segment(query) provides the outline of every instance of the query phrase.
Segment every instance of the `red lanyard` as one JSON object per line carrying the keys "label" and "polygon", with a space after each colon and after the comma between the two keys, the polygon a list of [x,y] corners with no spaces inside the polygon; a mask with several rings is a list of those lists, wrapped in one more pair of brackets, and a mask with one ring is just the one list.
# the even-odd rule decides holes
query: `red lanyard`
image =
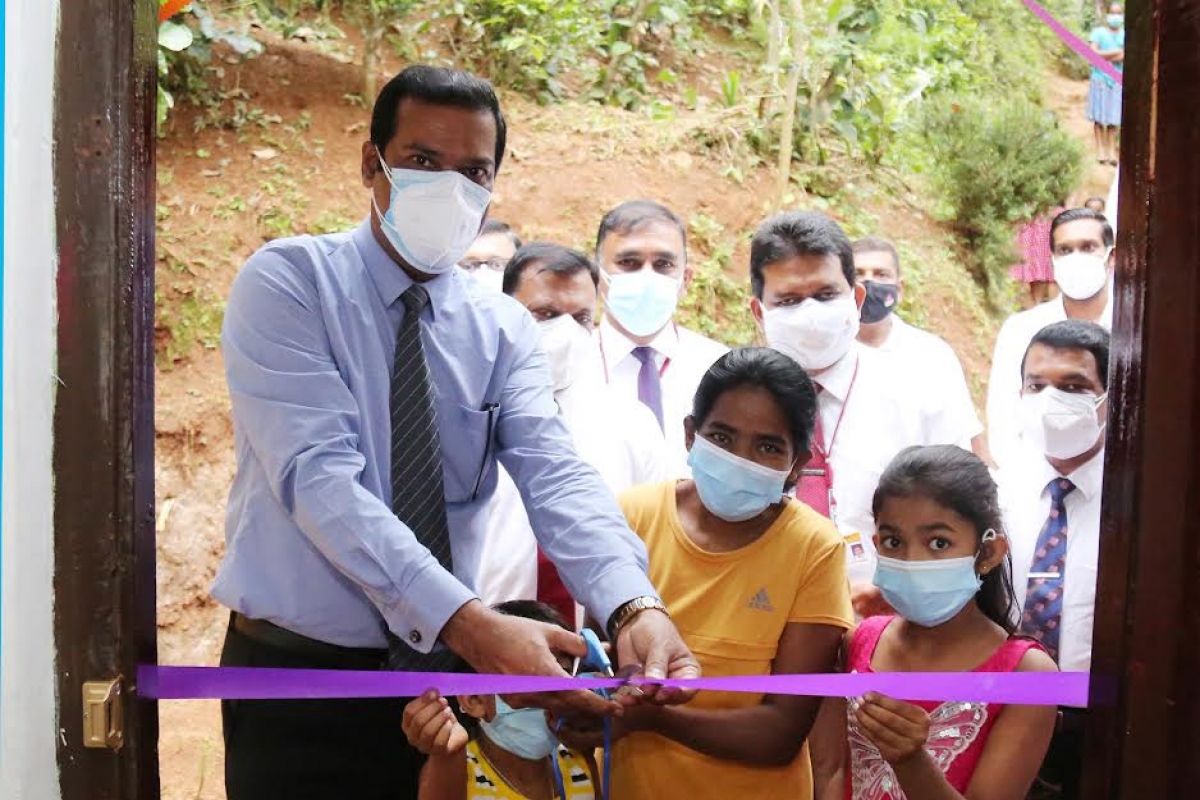
{"label": "red lanyard", "polygon": [[[602,364],[604,371],[606,384],[610,383],[611,379],[603,338],[603,329],[599,329],[598,334],[600,355],[602,359]],[[660,380],[664,375],[671,363],[671,359],[667,356],[659,371]],[[677,325],[673,321],[672,325],[677,339],[679,338]]]}
{"label": "red lanyard", "polygon": [[[853,374],[832,435],[828,449],[824,446],[823,435],[823,426],[820,432],[822,435],[817,437],[815,443],[818,453],[827,465],[835,446],[837,437],[849,403],[853,389],[855,385],[860,361],[856,358]],[[818,403],[817,415],[820,420],[821,411]]]}

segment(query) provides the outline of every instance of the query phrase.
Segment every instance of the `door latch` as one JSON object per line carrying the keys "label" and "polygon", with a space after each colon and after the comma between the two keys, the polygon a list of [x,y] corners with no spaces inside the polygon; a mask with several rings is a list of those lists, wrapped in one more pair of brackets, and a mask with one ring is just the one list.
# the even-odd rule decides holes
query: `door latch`
{"label": "door latch", "polygon": [[89,748],[119,750],[123,744],[122,689],[121,677],[107,681],[92,681],[84,683],[82,689],[82,714],[84,747]]}

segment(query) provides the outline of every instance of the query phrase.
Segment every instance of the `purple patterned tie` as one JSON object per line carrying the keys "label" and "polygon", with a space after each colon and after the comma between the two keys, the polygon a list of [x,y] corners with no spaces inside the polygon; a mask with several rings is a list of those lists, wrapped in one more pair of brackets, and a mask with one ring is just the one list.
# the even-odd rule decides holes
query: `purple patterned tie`
{"label": "purple patterned tie", "polygon": [[648,346],[638,346],[632,352],[634,356],[641,364],[638,380],[638,399],[653,412],[661,428],[663,428],[662,391],[660,376],[654,349]]}
{"label": "purple patterned tie", "polygon": [[1038,640],[1056,661],[1059,654],[1068,531],[1068,521],[1064,498],[1077,488],[1069,479],[1059,477],[1052,480],[1047,486],[1051,499],[1049,516],[1040,533],[1030,569],[1027,595],[1021,622],[1021,632]]}

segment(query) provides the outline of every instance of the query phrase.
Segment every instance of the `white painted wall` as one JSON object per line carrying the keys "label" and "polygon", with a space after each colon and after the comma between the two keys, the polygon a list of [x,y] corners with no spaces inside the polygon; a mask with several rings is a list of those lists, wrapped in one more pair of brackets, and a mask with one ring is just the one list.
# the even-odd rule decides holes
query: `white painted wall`
{"label": "white painted wall", "polygon": [[60,797],[55,749],[58,733],[54,667],[52,597],[53,558],[51,433],[55,383],[55,297],[56,257],[52,149],[53,90],[59,0],[7,0],[5,17],[4,136],[3,400],[2,513],[2,569],[0,591],[0,800],[56,800]]}

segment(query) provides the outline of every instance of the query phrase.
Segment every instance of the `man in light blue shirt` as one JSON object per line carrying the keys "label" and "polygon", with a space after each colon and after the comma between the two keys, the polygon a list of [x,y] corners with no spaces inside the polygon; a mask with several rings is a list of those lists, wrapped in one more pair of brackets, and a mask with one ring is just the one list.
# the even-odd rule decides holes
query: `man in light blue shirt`
{"label": "man in light blue shirt", "polygon": [[[607,622],[622,662],[642,664],[648,677],[691,677],[700,671],[646,577],[646,555],[599,476],[577,457],[553,398],[551,375],[535,323],[519,302],[482,289],[455,265],[478,232],[504,150],[505,124],[490,84],[461,72],[412,66],[384,87],[372,115],[371,140],[363,145],[362,177],[373,198],[371,218],[351,234],[278,240],[253,255],[237,277],[228,302],[222,341],[234,417],[238,467],[227,510],[227,553],[214,585],[213,596],[233,610],[223,665],[369,669],[382,667],[390,642],[392,666],[422,669],[451,650],[479,672],[563,675],[555,654],[584,655],[582,639],[561,629],[489,611],[477,599],[485,521],[500,459],[519,488],[540,544],[594,618]],[[374,798],[414,796],[420,760],[402,741],[399,700],[225,704],[228,798]],[[582,690],[556,697],[516,698],[515,702],[611,713],[613,706]]]}

